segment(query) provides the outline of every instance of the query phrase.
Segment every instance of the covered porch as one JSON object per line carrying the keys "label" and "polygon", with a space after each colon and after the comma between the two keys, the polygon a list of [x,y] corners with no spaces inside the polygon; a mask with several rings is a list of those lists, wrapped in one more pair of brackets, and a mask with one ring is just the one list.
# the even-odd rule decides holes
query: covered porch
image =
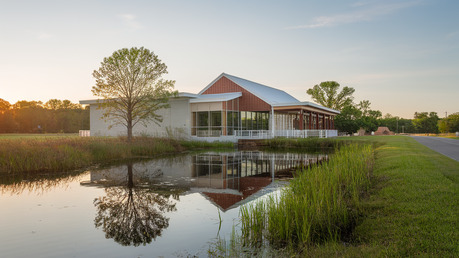
{"label": "covered porch", "polygon": [[254,139],[264,139],[276,137],[299,138],[315,137],[322,138],[335,137],[339,135],[335,128],[334,121],[334,117],[340,112],[335,110],[327,108],[308,102],[299,102],[301,103],[272,105],[271,110],[269,113],[269,120],[270,122],[268,130],[242,130],[236,131],[236,136],[239,138]]}

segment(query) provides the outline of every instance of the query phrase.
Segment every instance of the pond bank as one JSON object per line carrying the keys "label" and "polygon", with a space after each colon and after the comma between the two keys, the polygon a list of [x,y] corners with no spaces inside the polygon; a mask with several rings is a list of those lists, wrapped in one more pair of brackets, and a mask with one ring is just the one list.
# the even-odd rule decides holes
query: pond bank
{"label": "pond bank", "polygon": [[124,138],[104,137],[96,137],[84,138],[71,136],[69,137],[47,137],[0,139],[0,173],[6,174],[44,172],[60,172],[83,168],[97,164],[142,157],[147,157],[152,158],[170,154],[177,154],[192,150],[216,148],[233,148],[233,144],[218,142],[213,143],[203,142],[183,141],[161,138],[139,137],[134,138],[130,145]]}

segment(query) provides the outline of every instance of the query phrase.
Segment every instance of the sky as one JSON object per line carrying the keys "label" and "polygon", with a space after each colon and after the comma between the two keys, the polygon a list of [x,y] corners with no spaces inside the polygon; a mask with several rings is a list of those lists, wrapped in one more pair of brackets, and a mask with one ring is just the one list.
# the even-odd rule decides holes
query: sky
{"label": "sky", "polygon": [[289,1],[254,0],[236,1],[173,1],[83,1],[20,1],[0,0],[0,97],[13,104],[20,100],[45,102],[51,99],[68,99],[74,102],[95,98],[90,91],[96,82],[91,73],[99,68],[103,58],[122,48],[144,47],[154,52],[169,67],[164,79],[176,80],[175,89],[181,92],[197,93],[223,72],[283,90],[302,101],[312,101],[306,90],[323,81],[336,81],[342,86],[354,87],[354,101],[370,100],[372,109],[404,118],[413,118],[415,112],[437,112],[440,117],[459,111],[459,0],[423,0]]}

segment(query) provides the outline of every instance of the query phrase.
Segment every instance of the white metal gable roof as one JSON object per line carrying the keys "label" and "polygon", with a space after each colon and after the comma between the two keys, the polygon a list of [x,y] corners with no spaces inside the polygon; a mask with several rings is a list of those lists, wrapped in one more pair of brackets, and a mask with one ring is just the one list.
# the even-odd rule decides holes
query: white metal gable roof
{"label": "white metal gable roof", "polygon": [[224,73],[223,73],[213,81],[206,87],[197,94],[201,95],[204,92],[222,77],[225,77],[232,81],[238,85],[261,99],[267,103],[273,105],[282,103],[286,103],[299,102],[296,98],[281,90],[257,83],[244,79]]}

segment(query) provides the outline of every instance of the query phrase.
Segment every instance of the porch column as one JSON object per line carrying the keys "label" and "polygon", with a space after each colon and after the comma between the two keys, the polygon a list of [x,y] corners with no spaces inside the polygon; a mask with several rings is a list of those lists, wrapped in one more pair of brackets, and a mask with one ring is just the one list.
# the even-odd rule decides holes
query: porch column
{"label": "porch column", "polygon": [[318,130],[319,128],[319,113],[316,113],[316,122],[315,125],[316,123],[315,127],[317,128],[314,128]]}
{"label": "porch column", "polygon": [[308,127],[310,131],[312,128],[312,112],[309,112],[309,124]]}
{"label": "porch column", "polygon": [[299,123],[299,130],[303,130],[303,111],[301,108],[300,112]]}
{"label": "porch column", "polygon": [[274,114],[274,110],[272,105],[271,107],[271,137],[274,138],[274,133],[275,127],[274,129],[275,125],[274,120],[275,119]]}
{"label": "porch column", "polygon": [[221,114],[222,120],[221,122],[222,126],[222,135],[227,135],[227,110],[223,111],[225,112],[222,111],[222,116]]}

